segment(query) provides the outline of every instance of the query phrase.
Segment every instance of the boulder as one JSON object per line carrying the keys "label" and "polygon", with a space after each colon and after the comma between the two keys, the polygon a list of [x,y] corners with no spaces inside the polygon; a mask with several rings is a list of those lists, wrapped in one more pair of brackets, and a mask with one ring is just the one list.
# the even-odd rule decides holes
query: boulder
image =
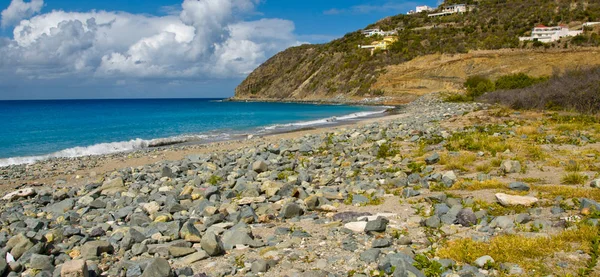
{"label": "boulder", "polygon": [[539,201],[536,197],[526,196],[522,196],[510,195],[502,193],[498,193],[495,195],[499,203],[504,206],[512,206],[516,205],[529,206],[533,205]]}
{"label": "boulder", "polygon": [[73,260],[65,262],[61,267],[60,274],[61,277],[88,277],[89,275],[88,269],[85,260]]}
{"label": "boulder", "polygon": [[202,249],[209,255],[212,256],[216,256],[220,255],[224,253],[223,243],[221,241],[218,236],[211,232],[207,233],[202,237],[201,244]]}
{"label": "boulder", "polygon": [[268,166],[265,161],[259,160],[261,161],[255,161],[252,165],[252,170],[256,172],[256,173],[260,173],[264,172],[268,170]]}
{"label": "boulder", "polygon": [[102,195],[113,195],[119,192],[124,192],[128,189],[124,186],[124,182],[122,178],[119,177],[105,182],[103,184],[99,189]]}
{"label": "boulder", "polygon": [[169,277],[172,275],[171,272],[171,267],[168,261],[163,258],[155,258],[147,265],[142,274],[141,277]]}

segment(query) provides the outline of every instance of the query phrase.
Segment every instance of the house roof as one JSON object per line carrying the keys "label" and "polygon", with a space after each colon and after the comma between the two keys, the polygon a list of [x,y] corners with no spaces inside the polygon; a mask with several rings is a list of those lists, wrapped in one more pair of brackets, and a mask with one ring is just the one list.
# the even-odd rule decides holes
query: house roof
{"label": "house roof", "polygon": [[548,28],[548,27],[542,24],[540,24],[535,27],[537,28]]}

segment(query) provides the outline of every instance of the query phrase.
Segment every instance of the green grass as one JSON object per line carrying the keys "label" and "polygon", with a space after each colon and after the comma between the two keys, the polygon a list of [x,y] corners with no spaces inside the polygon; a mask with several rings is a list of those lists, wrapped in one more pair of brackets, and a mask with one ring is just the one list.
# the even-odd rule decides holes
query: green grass
{"label": "green grass", "polygon": [[574,172],[573,173],[569,173],[561,178],[561,182],[562,184],[573,185],[580,185],[584,184],[587,180],[588,178],[587,176],[580,173]]}

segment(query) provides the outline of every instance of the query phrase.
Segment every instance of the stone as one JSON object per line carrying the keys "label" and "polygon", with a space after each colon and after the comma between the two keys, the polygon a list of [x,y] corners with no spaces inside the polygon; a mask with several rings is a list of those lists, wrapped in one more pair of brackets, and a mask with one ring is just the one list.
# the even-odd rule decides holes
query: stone
{"label": "stone", "polygon": [[265,161],[260,160],[262,161],[255,161],[252,165],[252,170],[256,172],[256,173],[260,173],[264,172],[268,170],[268,166]]}
{"label": "stone", "polygon": [[298,205],[294,203],[288,203],[281,209],[280,216],[281,217],[285,219],[293,218],[302,215],[304,212],[302,208]]}
{"label": "stone", "polygon": [[62,201],[61,201],[45,208],[46,211],[56,215],[60,215],[72,209],[75,203],[73,199],[66,199]]}
{"label": "stone", "polygon": [[590,182],[590,187],[595,188],[600,188],[600,179],[595,179]]}
{"label": "stone", "polygon": [[517,191],[529,191],[530,189],[529,185],[526,184],[522,182],[513,182],[509,184],[509,188],[512,190]]}
{"label": "stone", "polygon": [[372,247],[375,248],[383,248],[388,247],[392,245],[392,241],[388,238],[384,238],[380,239],[377,239],[372,242]]}
{"label": "stone", "polygon": [[428,218],[424,221],[425,226],[429,227],[430,228],[437,228],[441,227],[441,222],[440,218],[436,215],[434,215]]}
{"label": "stone", "polygon": [[474,263],[480,268],[483,268],[486,264],[490,263],[494,263],[494,259],[490,256],[486,255],[487,256],[478,257],[480,258],[476,259]]}
{"label": "stone", "polygon": [[147,265],[142,274],[141,277],[170,277],[171,275],[171,267],[169,263],[166,259],[162,258],[155,258]]}
{"label": "stone", "polygon": [[80,249],[82,257],[86,258],[91,259],[95,258],[99,256],[103,253],[107,253],[111,254],[114,250],[113,246],[107,241],[92,241],[85,243]]}
{"label": "stone", "polygon": [[367,223],[366,221],[362,221],[358,222],[350,222],[345,224],[344,227],[355,232],[360,233],[365,232],[365,230]]}
{"label": "stone", "polygon": [[517,173],[521,172],[521,165],[519,161],[506,160],[502,162],[500,168],[501,171],[506,174]]}
{"label": "stone", "polygon": [[33,188],[23,188],[25,189],[20,189],[7,194],[1,199],[5,200],[10,201],[35,195],[36,193],[35,189]]}
{"label": "stone", "polygon": [[209,255],[212,256],[216,256],[220,255],[224,253],[223,243],[221,241],[218,236],[211,232],[209,232],[202,237],[201,244],[202,249]]}
{"label": "stone", "polygon": [[195,249],[190,247],[186,247],[170,246],[168,249],[170,255],[176,258],[186,256],[196,252],[196,250]]}
{"label": "stone", "polygon": [[495,195],[499,203],[504,206],[511,206],[518,205],[527,206],[531,206],[538,202],[539,201],[537,198],[529,196],[524,196],[510,195],[502,193],[498,193]]}
{"label": "stone", "polygon": [[256,273],[262,273],[267,272],[269,268],[269,264],[266,260],[262,259],[260,259],[252,263],[251,268],[252,273],[258,274]]}
{"label": "stone", "polygon": [[121,177],[110,180],[109,180],[103,183],[99,190],[100,190],[102,195],[113,195],[120,192],[124,192],[128,189],[124,186],[124,182],[122,178],[119,178]]}
{"label": "stone", "polygon": [[457,181],[457,177],[454,171],[448,171],[442,174],[442,181],[446,186],[447,187],[451,187]]}
{"label": "stone", "polygon": [[131,248],[131,251],[134,256],[137,256],[142,254],[148,251],[148,249],[147,245],[139,243],[135,243]]}
{"label": "stone", "polygon": [[65,262],[61,267],[60,274],[61,277],[88,277],[89,275],[87,265],[85,260],[73,260]]}
{"label": "stone", "polygon": [[194,226],[192,222],[189,221],[184,224],[179,232],[180,237],[186,241],[196,243],[201,242],[202,237],[200,233],[196,227]]}
{"label": "stone", "polygon": [[364,230],[366,232],[385,232],[387,225],[389,222],[388,218],[383,217],[378,217],[377,219],[367,222],[367,223]]}
{"label": "stone", "polygon": [[198,261],[200,261],[206,259],[210,257],[204,250],[200,250],[196,252],[184,257],[181,261],[182,264],[186,265],[190,265]]}
{"label": "stone", "polygon": [[152,215],[158,212],[161,208],[160,204],[154,201],[151,202],[142,204],[141,206],[142,208],[147,214]]}
{"label": "stone", "polygon": [[97,199],[92,201],[87,205],[91,208],[98,209],[102,209],[106,208],[107,203],[101,200]]}
{"label": "stone", "polygon": [[438,163],[440,159],[440,157],[438,153],[435,153],[430,156],[424,159],[427,165],[432,165]]}
{"label": "stone", "polygon": [[470,227],[477,224],[477,217],[471,208],[465,208],[467,209],[463,209],[458,213],[457,218],[458,224],[459,224],[465,227]]}
{"label": "stone", "polygon": [[50,271],[54,269],[54,265],[53,264],[54,258],[51,256],[35,254],[32,254],[29,260],[29,268],[44,271],[50,270]]}
{"label": "stone", "polygon": [[161,168],[161,177],[173,178],[174,176],[173,172],[172,172],[171,168],[165,166]]}
{"label": "stone", "polygon": [[373,248],[365,251],[360,254],[359,259],[364,262],[369,263],[376,262],[378,259],[381,252],[381,250],[374,248]]}
{"label": "stone", "polygon": [[502,229],[509,229],[514,227],[515,226],[514,222],[510,217],[506,216],[499,216],[490,222],[490,227],[495,228],[493,227],[498,227]]}
{"label": "stone", "polygon": [[531,221],[532,220],[530,215],[522,213],[523,214],[518,214],[515,219],[515,222],[519,224],[525,224]]}
{"label": "stone", "polygon": [[600,204],[593,200],[585,198],[582,198],[580,201],[580,209],[588,209],[598,211],[600,211]]}

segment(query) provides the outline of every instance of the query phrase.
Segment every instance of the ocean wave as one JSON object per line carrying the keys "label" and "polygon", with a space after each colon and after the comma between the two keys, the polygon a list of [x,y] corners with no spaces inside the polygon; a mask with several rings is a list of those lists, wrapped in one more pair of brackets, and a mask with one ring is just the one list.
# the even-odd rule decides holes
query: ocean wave
{"label": "ocean wave", "polygon": [[54,158],[73,158],[77,157],[101,155],[117,153],[137,150],[155,147],[161,147],[209,138],[209,135],[190,135],[188,136],[181,136],[148,140],[139,139],[139,138],[128,141],[105,143],[101,143],[84,147],[76,147],[65,149],[60,151],[45,155],[34,156],[16,157],[0,159],[0,167],[23,164],[29,164]]}
{"label": "ocean wave", "polygon": [[266,131],[271,131],[279,129],[290,129],[329,124],[333,124],[337,122],[343,121],[347,121],[365,117],[373,116],[387,112],[387,107],[382,107],[386,109],[371,111],[359,112],[346,115],[342,116],[337,116],[315,120],[309,121],[305,121],[292,123],[271,125],[263,128]]}

